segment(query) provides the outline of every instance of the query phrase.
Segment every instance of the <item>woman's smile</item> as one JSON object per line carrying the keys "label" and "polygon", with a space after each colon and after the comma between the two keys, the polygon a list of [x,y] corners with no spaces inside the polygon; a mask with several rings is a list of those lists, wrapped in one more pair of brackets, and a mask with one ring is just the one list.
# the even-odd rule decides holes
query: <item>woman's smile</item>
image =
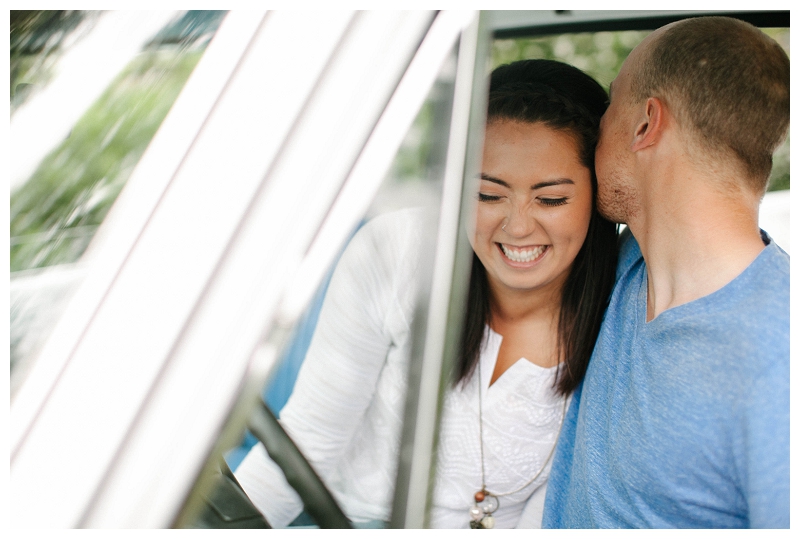
{"label": "woman's smile", "polygon": [[519,247],[501,243],[497,244],[507,263],[513,267],[531,267],[538,263],[545,254],[549,246],[547,245],[534,245]]}

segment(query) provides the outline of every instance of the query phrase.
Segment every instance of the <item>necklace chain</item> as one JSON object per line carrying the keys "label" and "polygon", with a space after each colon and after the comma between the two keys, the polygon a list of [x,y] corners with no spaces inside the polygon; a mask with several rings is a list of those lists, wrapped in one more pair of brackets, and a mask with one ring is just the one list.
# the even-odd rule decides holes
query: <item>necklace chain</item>
{"label": "necklace chain", "polygon": [[[512,491],[504,493],[492,493],[486,489],[485,478],[485,472],[483,440],[482,396],[482,387],[483,383],[480,360],[478,366],[479,417],[480,454],[481,456],[481,491],[488,496],[492,496],[496,498],[509,495],[514,494],[526,488],[534,482],[543,472],[553,455],[558,441],[558,435],[549,453],[542,466],[539,470],[530,480],[520,487]],[[559,425],[558,433],[559,435],[565,418],[568,397],[566,395],[563,400],[561,419]]]}

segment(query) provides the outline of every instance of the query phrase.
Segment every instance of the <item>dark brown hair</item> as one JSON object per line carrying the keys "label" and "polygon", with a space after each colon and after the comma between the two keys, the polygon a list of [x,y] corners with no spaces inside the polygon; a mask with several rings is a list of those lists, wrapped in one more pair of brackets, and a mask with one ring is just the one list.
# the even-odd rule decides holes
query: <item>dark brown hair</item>
{"label": "dark brown hair", "polygon": [[631,85],[633,99],[640,101],[652,96],[663,98],[681,123],[693,129],[699,144],[723,158],[728,158],[732,154],[741,160],[753,191],[764,193],[772,166],[772,155],[787,134],[789,123],[789,59],[781,47],[772,39],[750,24],[733,18],[713,16],[683,20],[667,28],[653,42],[642,58]]}
{"label": "dark brown hair", "polygon": [[[594,170],[594,157],[600,119],[607,106],[607,93],[596,81],[575,67],[551,60],[524,60],[496,68],[491,75],[487,121],[508,120],[544,124],[551,128],[568,133],[575,138],[582,162],[591,172],[593,197],[597,188]],[[562,292],[558,329],[557,357],[565,360],[558,366],[557,386],[559,392],[566,395],[572,392],[582,380],[589,362],[614,282],[617,257],[617,226],[598,214],[594,200],[586,239],[575,259]],[[483,342],[485,327],[491,320],[490,295],[485,268],[474,253],[456,384],[468,380],[476,368]]]}

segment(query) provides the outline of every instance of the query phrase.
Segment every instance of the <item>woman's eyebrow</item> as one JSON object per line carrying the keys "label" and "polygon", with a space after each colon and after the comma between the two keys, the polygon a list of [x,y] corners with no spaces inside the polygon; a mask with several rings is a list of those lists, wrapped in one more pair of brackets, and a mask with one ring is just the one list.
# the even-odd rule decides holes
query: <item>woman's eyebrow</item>
{"label": "woman's eyebrow", "polygon": [[559,179],[550,180],[538,183],[533,185],[530,189],[534,190],[546,187],[551,186],[566,184],[573,184],[574,186],[574,181],[568,178],[557,178]]}
{"label": "woman's eyebrow", "polygon": [[[551,186],[566,184],[574,184],[574,181],[568,178],[557,178],[559,179],[548,180],[534,184],[531,188],[533,190]],[[512,187],[508,183],[500,179],[481,172],[480,179],[487,181],[492,182],[510,189]]]}
{"label": "woman's eyebrow", "polygon": [[481,179],[484,180],[498,184],[507,188],[510,188],[510,186],[507,182],[484,173],[481,173],[480,176]]}

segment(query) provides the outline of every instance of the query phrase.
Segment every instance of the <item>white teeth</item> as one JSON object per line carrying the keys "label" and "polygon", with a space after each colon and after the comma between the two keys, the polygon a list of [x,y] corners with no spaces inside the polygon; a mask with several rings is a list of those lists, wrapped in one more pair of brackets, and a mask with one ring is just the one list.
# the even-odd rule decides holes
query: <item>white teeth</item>
{"label": "white teeth", "polygon": [[517,262],[529,262],[539,257],[543,253],[547,246],[539,246],[533,249],[513,250],[503,244],[500,244],[501,248],[506,256],[511,260]]}

